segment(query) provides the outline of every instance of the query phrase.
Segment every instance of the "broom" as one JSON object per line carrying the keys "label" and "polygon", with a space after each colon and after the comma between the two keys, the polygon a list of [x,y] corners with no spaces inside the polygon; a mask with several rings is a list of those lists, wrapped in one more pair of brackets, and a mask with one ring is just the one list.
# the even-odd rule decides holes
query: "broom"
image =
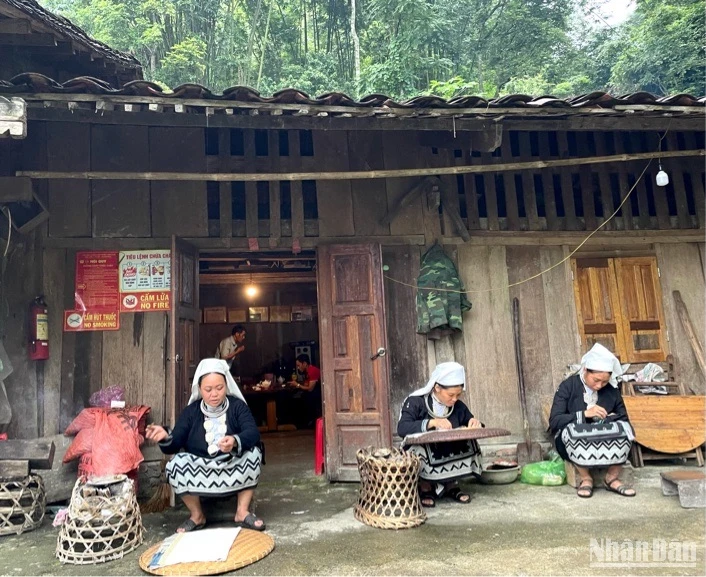
{"label": "broom", "polygon": [[153,494],[148,501],[141,505],[140,508],[142,514],[155,513],[163,512],[170,507],[171,497],[171,490],[166,478],[165,466],[168,461],[165,455],[161,461],[161,469],[159,483]]}

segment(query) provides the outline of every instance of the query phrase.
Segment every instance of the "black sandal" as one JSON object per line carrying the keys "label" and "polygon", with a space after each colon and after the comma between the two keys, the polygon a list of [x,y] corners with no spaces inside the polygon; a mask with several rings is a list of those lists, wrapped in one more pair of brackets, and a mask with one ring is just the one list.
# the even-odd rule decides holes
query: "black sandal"
{"label": "black sandal", "polygon": [[460,488],[456,486],[446,491],[446,495],[453,499],[457,502],[461,503],[466,504],[470,503],[472,498],[468,493],[462,492]]}
{"label": "black sandal", "polygon": [[421,501],[422,506],[426,508],[433,508],[436,506],[436,502],[435,495],[433,491],[420,491],[419,493]]}
{"label": "black sandal", "polygon": [[577,493],[578,497],[583,498],[591,498],[593,494],[594,488],[592,480],[585,479],[587,480],[582,480],[577,488]]}
{"label": "black sandal", "polygon": [[[636,492],[625,484],[621,482],[619,478],[617,477],[610,481],[604,478],[604,486],[606,490],[616,493],[622,496],[631,497],[636,496]],[[620,483],[617,487],[613,487],[613,485],[616,481]],[[628,491],[633,491],[632,493],[628,493]]]}

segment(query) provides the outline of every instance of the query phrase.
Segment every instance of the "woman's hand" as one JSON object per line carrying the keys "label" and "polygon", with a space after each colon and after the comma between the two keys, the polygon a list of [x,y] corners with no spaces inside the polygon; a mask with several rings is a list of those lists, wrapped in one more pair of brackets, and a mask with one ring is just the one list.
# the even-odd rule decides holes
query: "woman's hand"
{"label": "woman's hand", "polygon": [[607,415],[607,411],[602,407],[598,405],[594,405],[585,411],[585,416],[588,418],[594,418],[605,419]]}
{"label": "woman's hand", "polygon": [[166,430],[162,426],[156,425],[149,425],[146,427],[146,431],[145,435],[146,439],[155,442],[161,442],[169,436]]}
{"label": "woman's hand", "polygon": [[428,424],[428,428],[431,428],[439,430],[449,430],[453,428],[452,425],[448,419],[431,419]]}
{"label": "woman's hand", "polygon": [[467,427],[470,429],[481,428],[482,424],[479,420],[474,417],[475,418],[471,418],[469,422]]}
{"label": "woman's hand", "polygon": [[226,436],[218,441],[218,446],[221,451],[225,453],[230,453],[234,448],[236,444],[236,439],[232,436]]}

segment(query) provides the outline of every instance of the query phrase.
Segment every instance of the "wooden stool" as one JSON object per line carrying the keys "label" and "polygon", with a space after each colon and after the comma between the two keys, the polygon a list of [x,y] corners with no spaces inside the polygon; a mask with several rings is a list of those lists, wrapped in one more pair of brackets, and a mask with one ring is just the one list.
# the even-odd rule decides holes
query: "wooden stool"
{"label": "wooden stool", "polygon": [[0,480],[0,535],[19,534],[33,530],[40,526],[44,517],[46,508],[46,499],[44,485],[41,477],[35,474],[31,474],[21,479]]}
{"label": "wooden stool", "polygon": [[418,483],[420,467],[420,459],[416,454],[395,449],[376,449],[369,447],[356,452],[361,481],[359,496],[354,515],[356,519],[363,523],[374,527],[386,529],[404,529],[421,525],[426,519],[418,492]]}
{"label": "wooden stool", "polygon": [[[574,488],[578,488],[580,481],[580,476],[574,464],[569,461],[564,461],[567,481],[567,484]],[[593,481],[594,487],[602,487],[608,467],[589,468]],[[630,463],[626,462],[623,466],[620,476],[621,481],[632,488],[634,482],[634,470]]]}
{"label": "wooden stool", "polygon": [[95,564],[120,558],[140,545],[143,539],[143,525],[132,482],[124,475],[117,475],[104,483],[96,478],[88,484],[85,477],[80,477],[74,486],[66,520],[62,525],[57,542],[56,556],[62,563],[81,564]]}
{"label": "wooden stool", "polygon": [[702,508],[706,507],[706,475],[701,471],[673,471],[661,473],[661,486],[663,495],[668,496],[678,495],[682,507],[687,508]]}

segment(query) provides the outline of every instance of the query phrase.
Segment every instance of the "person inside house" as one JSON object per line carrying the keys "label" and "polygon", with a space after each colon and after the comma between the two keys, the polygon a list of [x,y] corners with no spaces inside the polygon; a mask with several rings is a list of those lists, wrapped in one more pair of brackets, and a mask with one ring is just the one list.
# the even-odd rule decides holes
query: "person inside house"
{"label": "person inside house", "polygon": [[[461,397],[466,388],[465,368],[457,362],[445,362],[437,365],[426,385],[412,393],[403,402],[397,430],[400,437],[428,431],[462,428],[477,428],[485,426],[471,412]],[[449,442],[404,446],[406,450],[417,453],[421,459],[419,489],[422,505],[426,507],[434,507],[438,498],[448,497],[460,503],[468,504],[472,497],[461,490],[457,483],[459,479],[471,476],[479,477],[482,471],[480,449],[475,439]]]}
{"label": "person inside house", "polygon": [[236,526],[262,531],[266,524],[249,510],[254,491],[259,481],[262,457],[259,432],[255,421],[242,394],[229,371],[225,360],[205,359],[199,363],[192,384],[192,392],[188,405],[179,416],[173,430],[157,425],[147,427],[146,438],[158,443],[163,453],[175,455],[166,466],[167,480],[177,494],[181,496],[190,513],[190,517],[180,525],[176,532],[187,532],[203,528],[207,522],[201,504],[201,497],[226,497],[237,493],[237,506],[234,518]]}
{"label": "person inside house", "polygon": [[571,461],[576,467],[581,477],[577,490],[578,497],[589,498],[593,495],[592,468],[607,467],[603,482],[605,489],[627,497],[634,497],[637,492],[620,481],[622,467],[628,457],[634,434],[629,424],[627,412],[618,385],[618,378],[624,371],[618,359],[603,345],[597,343],[582,357],[580,371],[561,383],[555,394],[550,414],[549,423],[557,451],[563,459]]}
{"label": "person inside house", "polygon": [[217,347],[214,357],[225,361],[232,375],[240,377],[241,373],[240,368],[240,356],[245,349],[244,340],[245,342],[246,331],[243,325],[234,325],[231,331],[231,335],[222,340]]}
{"label": "person inside house", "polygon": [[321,416],[322,410],[322,400],[320,380],[320,369],[310,363],[310,357],[306,354],[301,354],[297,356],[295,363],[296,369],[296,380],[291,381],[290,385],[305,392],[304,401],[304,408],[306,424],[307,427],[312,427],[316,419]]}

